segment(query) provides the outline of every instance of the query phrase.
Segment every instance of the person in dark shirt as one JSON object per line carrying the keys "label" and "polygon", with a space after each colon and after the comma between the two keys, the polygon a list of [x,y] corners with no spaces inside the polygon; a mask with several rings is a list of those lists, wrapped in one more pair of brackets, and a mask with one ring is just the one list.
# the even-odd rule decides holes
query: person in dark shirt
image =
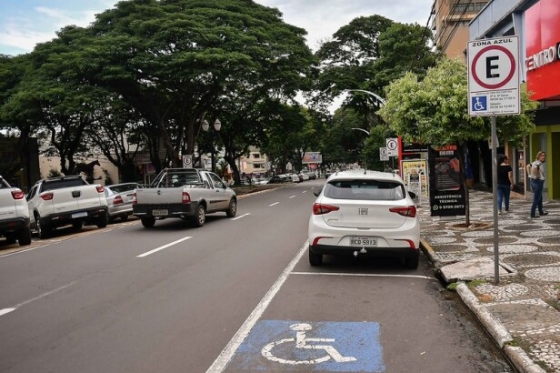
{"label": "person in dark shirt", "polygon": [[499,155],[497,160],[498,164],[497,171],[497,186],[498,208],[499,214],[503,213],[502,212],[502,201],[505,205],[505,211],[509,213],[509,207],[510,193],[514,186],[513,181],[513,172],[512,168],[509,164],[508,156],[503,155]]}

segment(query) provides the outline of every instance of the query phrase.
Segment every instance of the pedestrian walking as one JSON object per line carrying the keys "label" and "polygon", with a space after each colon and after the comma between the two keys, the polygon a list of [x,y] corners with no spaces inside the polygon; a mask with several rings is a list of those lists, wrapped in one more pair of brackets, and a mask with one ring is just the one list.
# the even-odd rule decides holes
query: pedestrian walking
{"label": "pedestrian walking", "polygon": [[[539,218],[537,217],[548,215],[543,209],[542,195],[545,181],[545,169],[544,165],[546,158],[546,153],[540,150],[537,154],[536,159],[531,165],[530,183],[533,191],[533,202],[531,207],[530,216],[532,218]],[[538,208],[539,215],[535,215]]]}
{"label": "pedestrian walking", "polygon": [[509,208],[510,194],[512,189],[514,185],[513,180],[513,170],[510,164],[507,156],[500,154],[497,160],[498,164],[497,171],[497,185],[498,207],[498,213],[501,214],[502,212],[502,205],[505,204],[505,211],[509,213]]}

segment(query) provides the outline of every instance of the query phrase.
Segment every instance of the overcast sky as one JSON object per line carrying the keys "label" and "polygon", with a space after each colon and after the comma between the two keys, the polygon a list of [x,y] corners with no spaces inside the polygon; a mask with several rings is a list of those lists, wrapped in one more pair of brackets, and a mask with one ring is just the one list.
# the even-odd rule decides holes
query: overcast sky
{"label": "overcast sky", "polygon": [[[117,0],[0,0],[0,54],[15,55],[31,51],[37,43],[54,39],[56,31],[67,25],[73,24],[85,27],[94,20],[94,15],[117,4]],[[347,24],[356,17],[378,14],[397,22],[408,23],[417,23],[425,26],[428,20],[433,0],[256,0],[257,3],[277,8],[283,13],[284,21],[308,30],[308,44],[313,50],[317,49],[319,41],[327,39],[342,26]]]}

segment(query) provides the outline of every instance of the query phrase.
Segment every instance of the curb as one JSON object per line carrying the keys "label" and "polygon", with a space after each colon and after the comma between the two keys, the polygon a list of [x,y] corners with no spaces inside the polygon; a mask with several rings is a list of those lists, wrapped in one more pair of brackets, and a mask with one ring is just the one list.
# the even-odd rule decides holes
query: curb
{"label": "curb", "polygon": [[522,348],[509,345],[513,340],[512,336],[498,319],[481,303],[464,282],[460,282],[456,289],[463,302],[467,305],[484,327],[489,333],[512,363],[517,370],[522,373],[547,373],[542,368],[533,362]]}
{"label": "curb", "polygon": [[[532,360],[522,348],[509,345],[513,340],[512,336],[498,319],[494,317],[484,304],[483,305],[464,282],[460,282],[456,290],[462,301],[472,312],[509,359],[515,368],[521,373],[546,373],[546,371],[532,361]],[[420,248],[433,264],[436,270],[439,271],[441,264],[437,258],[437,254],[429,243],[421,239],[420,242]]]}

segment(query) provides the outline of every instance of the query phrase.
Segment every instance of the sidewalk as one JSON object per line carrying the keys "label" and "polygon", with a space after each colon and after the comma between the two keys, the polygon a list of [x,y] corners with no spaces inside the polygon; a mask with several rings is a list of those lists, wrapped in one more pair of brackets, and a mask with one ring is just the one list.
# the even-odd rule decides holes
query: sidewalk
{"label": "sidewalk", "polygon": [[443,220],[430,216],[429,208],[420,207],[422,248],[446,283],[453,285],[465,303],[473,312],[520,372],[560,372],[560,203],[556,201],[546,202],[544,208],[550,214],[537,219],[530,219],[531,200],[511,199],[509,213],[498,215],[500,272],[499,283],[495,286],[495,279],[492,193],[470,190],[470,222],[489,223],[477,229],[454,228],[454,224],[465,222],[464,216],[453,220]]}

